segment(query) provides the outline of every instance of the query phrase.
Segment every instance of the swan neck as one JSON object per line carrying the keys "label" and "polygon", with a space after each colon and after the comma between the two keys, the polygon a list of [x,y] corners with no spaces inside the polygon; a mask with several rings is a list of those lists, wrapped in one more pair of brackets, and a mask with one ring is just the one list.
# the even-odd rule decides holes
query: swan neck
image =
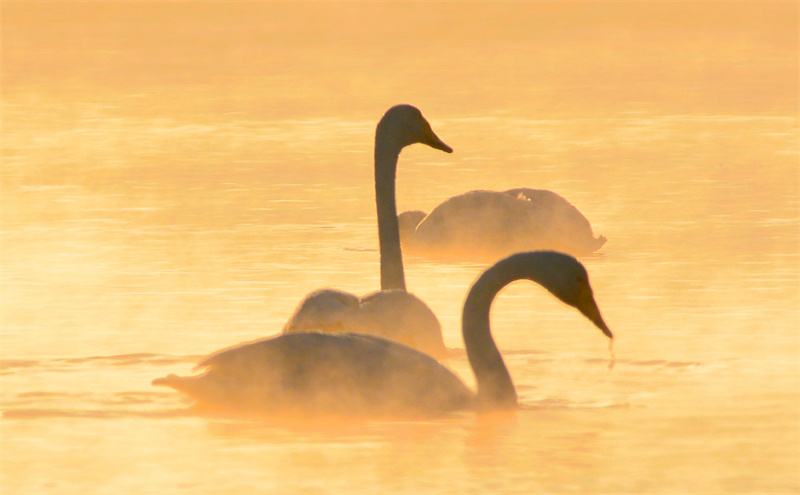
{"label": "swan neck", "polygon": [[396,206],[395,190],[396,168],[400,150],[388,143],[380,132],[376,134],[375,153],[375,186],[378,223],[381,275],[381,290],[397,289],[406,290],[398,221]]}
{"label": "swan neck", "polygon": [[495,265],[478,278],[470,290],[465,302],[462,317],[462,332],[469,361],[475,376],[478,388],[477,396],[479,407],[494,408],[511,408],[517,406],[517,396],[514,385],[505,363],[491,334],[489,318],[492,302],[503,287],[520,278],[509,273],[505,273]]}

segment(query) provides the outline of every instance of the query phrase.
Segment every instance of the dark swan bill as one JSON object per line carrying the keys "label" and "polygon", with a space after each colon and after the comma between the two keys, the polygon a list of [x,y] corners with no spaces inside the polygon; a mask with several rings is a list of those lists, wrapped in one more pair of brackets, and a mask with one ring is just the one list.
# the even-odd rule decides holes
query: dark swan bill
{"label": "dark swan bill", "polygon": [[462,410],[510,409],[517,407],[517,396],[511,377],[491,334],[489,319],[491,305],[500,289],[517,280],[530,280],[541,285],[559,299],[583,313],[608,337],[613,337],[596,306],[585,268],[576,259],[561,253],[542,251],[515,254],[498,262],[480,275],[471,287],[465,301],[462,317],[462,332],[469,361],[477,382],[477,392],[473,392],[450,370],[431,357],[407,346],[372,335],[348,334],[294,333],[235,346],[215,353],[198,364],[203,374],[186,377],[172,375],[152,381],[154,385],[163,385],[179,390],[195,400],[203,410],[235,414],[300,417],[327,415],[351,417],[377,417],[400,418],[434,416]]}
{"label": "dark swan bill", "polygon": [[449,153],[453,153],[453,148],[446,144],[435,134],[430,125],[426,121],[426,138],[423,143],[433,148]]}

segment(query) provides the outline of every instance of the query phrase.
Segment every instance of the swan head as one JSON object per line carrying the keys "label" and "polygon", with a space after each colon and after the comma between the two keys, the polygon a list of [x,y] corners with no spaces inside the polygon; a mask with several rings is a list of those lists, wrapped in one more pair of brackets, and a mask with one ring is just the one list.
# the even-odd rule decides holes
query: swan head
{"label": "swan head", "polygon": [[384,115],[378,124],[376,134],[376,141],[380,141],[393,148],[398,154],[402,148],[412,144],[419,143],[425,144],[431,147],[451,154],[453,149],[442,141],[434,132],[428,122],[422,115],[419,109],[411,105],[401,104],[390,108]]}
{"label": "swan head", "polygon": [[524,277],[540,284],[560,300],[578,310],[609,338],[613,340],[613,334],[603,319],[593,295],[587,272],[583,265],[571,256],[553,251],[539,251],[514,255],[507,259],[518,258],[519,266],[523,267],[521,271]]}

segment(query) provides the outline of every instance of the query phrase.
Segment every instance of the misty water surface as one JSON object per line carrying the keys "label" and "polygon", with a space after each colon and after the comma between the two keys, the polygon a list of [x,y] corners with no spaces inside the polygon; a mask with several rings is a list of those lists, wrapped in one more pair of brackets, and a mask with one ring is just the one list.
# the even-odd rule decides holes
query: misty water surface
{"label": "misty water surface", "polygon": [[[462,4],[36,3],[4,2],[2,26],[2,489],[4,493],[796,493],[800,488],[798,291],[798,12],[796,3],[595,4],[517,3]],[[491,314],[494,333],[517,386],[522,408],[512,415],[463,414],[417,422],[251,422],[191,415],[181,394],[149,386],[153,377],[187,373],[201,356],[231,344],[276,334],[307,291],[328,286],[364,294],[380,287],[371,156],[375,124],[385,110],[400,101],[418,105],[454,155],[415,145],[402,152],[398,172],[398,209],[430,209],[449,197],[472,189],[547,188],[567,197],[609,241],[597,256],[583,258],[598,302],[616,337],[616,367],[610,371],[606,341],[587,321],[532,284],[517,283],[500,294]],[[438,314],[448,347],[462,349],[459,317],[464,294],[484,265],[405,257],[407,284]],[[474,382],[465,358],[446,362],[470,385]]]}

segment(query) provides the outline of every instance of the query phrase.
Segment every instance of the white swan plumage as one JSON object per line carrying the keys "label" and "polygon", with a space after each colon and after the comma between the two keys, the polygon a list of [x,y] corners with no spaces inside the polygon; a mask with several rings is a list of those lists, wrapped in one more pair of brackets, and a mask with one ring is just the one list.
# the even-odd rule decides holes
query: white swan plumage
{"label": "white swan plumage", "polygon": [[283,334],[309,332],[338,333],[352,333],[376,335],[417,349],[438,359],[446,357],[448,353],[443,341],[440,323],[428,306],[416,296],[403,290],[395,289],[376,291],[362,297],[335,289],[320,289],[309,294],[302,300],[282,330]]}
{"label": "white swan plumage", "polygon": [[439,138],[417,108],[404,104],[394,106],[387,111],[377,125],[375,139],[374,167],[381,268],[381,290],[361,297],[336,289],[319,289],[308,294],[298,305],[283,329],[283,333],[310,332],[324,332],[328,333],[351,332],[377,335],[411,346],[440,359],[447,355],[439,321],[427,305],[416,296],[406,291],[395,198],[396,167],[401,149],[418,142],[449,153],[453,150]]}
{"label": "white swan plumage", "polygon": [[477,382],[477,392],[470,390],[456,374],[430,356],[412,348],[380,337],[359,334],[291,333],[231,347],[212,354],[197,365],[205,371],[199,375],[184,377],[173,375],[154,380],[153,384],[171,387],[193,398],[201,409],[208,411],[272,416],[287,415],[292,417],[321,415],[376,417],[413,417],[437,415],[467,409],[510,409],[517,406],[517,395],[510,375],[491,334],[489,322],[491,304],[500,290],[511,282],[526,279],[539,283],[563,302],[576,308],[612,340],[613,335],[604,321],[594,298],[586,270],[576,259],[561,253],[541,251],[515,254],[498,262],[480,275],[469,290],[462,312],[462,332],[468,358]]}
{"label": "white swan plumage", "polygon": [[515,252],[535,250],[554,250],[577,256],[589,255],[604,245],[607,239],[603,236],[595,237],[589,222],[581,212],[561,196],[551,191],[538,189],[519,188],[501,192],[481,190],[472,191],[450,198],[439,205],[427,215],[418,209],[401,213],[399,221],[403,248],[412,253],[444,258],[484,260],[494,260]]}

